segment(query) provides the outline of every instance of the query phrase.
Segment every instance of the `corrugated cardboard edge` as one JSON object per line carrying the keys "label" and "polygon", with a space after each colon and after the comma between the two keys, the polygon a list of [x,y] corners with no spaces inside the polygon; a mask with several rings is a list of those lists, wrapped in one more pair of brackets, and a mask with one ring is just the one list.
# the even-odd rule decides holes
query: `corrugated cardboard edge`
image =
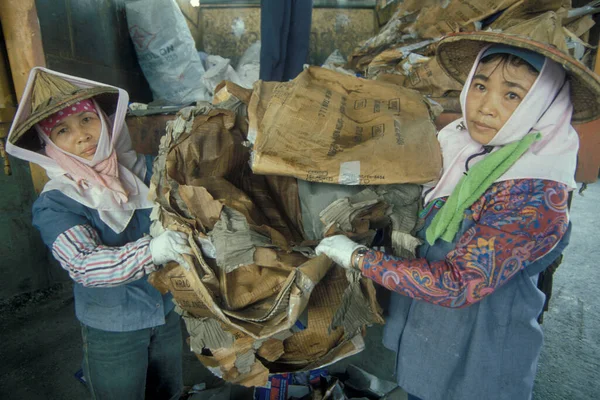
{"label": "corrugated cardboard edge", "polygon": [[[193,291],[198,299],[204,303],[212,316],[232,328],[237,329],[257,340],[267,338],[291,328],[307,305],[311,293],[315,286],[325,275],[333,265],[331,261],[324,256],[320,256],[309,260],[298,268],[290,291],[287,311],[283,320],[274,324],[266,323],[258,333],[249,329],[250,326],[257,326],[250,321],[246,322],[240,319],[242,314],[234,312],[228,312],[221,309],[199,276],[195,268],[187,270],[180,266],[173,266],[159,270],[151,274],[148,282],[157,284],[157,289],[162,290],[168,288],[174,296],[174,302],[192,315],[203,317],[208,315],[198,315],[187,305],[178,301],[178,289],[174,285],[174,278],[187,292]],[[200,253],[194,257],[195,263],[200,265],[201,270],[211,270]]]}

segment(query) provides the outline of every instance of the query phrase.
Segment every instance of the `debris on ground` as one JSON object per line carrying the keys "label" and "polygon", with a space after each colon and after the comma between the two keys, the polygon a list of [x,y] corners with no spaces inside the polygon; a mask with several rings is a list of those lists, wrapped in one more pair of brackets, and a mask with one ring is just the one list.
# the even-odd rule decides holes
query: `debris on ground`
{"label": "debris on ground", "polygon": [[[292,373],[271,374],[265,385],[254,387],[254,400],[334,400],[385,399],[390,400],[402,398],[403,392],[396,383],[379,379],[365,371],[353,365],[349,365],[345,373],[339,374],[330,374],[326,367],[308,371]],[[200,384],[187,390],[184,398],[188,400],[199,399],[229,399],[231,390],[229,384],[216,388],[206,389],[206,385]]]}

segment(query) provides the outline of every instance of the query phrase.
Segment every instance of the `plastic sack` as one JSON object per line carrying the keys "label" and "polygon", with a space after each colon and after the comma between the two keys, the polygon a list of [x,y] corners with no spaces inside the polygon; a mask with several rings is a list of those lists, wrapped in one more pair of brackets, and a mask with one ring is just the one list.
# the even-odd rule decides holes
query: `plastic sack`
{"label": "plastic sack", "polygon": [[230,64],[230,60],[217,55],[208,55],[206,63],[207,69],[202,78],[202,82],[204,86],[209,94],[211,99],[214,94],[215,87],[221,82],[225,80],[230,81],[241,86],[237,73]]}
{"label": "plastic sack", "polygon": [[183,104],[201,100],[211,100],[201,80],[205,71],[195,47],[195,43],[179,7],[174,0],[139,0],[126,3],[126,9],[129,32],[135,47],[139,63],[153,93],[154,100],[162,100],[175,104]]}
{"label": "plastic sack", "polygon": [[237,73],[239,77],[241,86],[246,88],[251,89],[254,83],[259,79],[260,65],[260,56],[261,42],[257,41],[248,48],[241,57],[237,67]]}
{"label": "plastic sack", "polygon": [[338,49],[335,50],[329,55],[323,64],[323,66],[344,66],[346,63],[346,59]]}

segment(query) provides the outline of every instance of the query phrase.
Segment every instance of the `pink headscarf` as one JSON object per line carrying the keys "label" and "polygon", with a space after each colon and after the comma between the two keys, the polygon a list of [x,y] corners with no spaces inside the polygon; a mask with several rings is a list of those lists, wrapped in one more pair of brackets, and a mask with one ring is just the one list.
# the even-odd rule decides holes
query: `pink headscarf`
{"label": "pink headscarf", "polygon": [[[521,140],[528,133],[540,132],[542,136],[541,140],[535,142],[511,168],[495,182],[517,179],[544,179],[564,183],[571,189],[577,188],[574,178],[579,142],[577,134],[570,124],[573,110],[570,98],[570,84],[565,79],[566,74],[562,66],[547,58],[537,79],[517,109],[488,145],[498,147]],[[443,157],[443,173],[438,183],[425,197],[426,203],[434,199],[450,195],[466,170],[465,163],[469,157],[482,151],[483,146],[471,138],[464,122],[467,94],[480,59],[487,47],[483,47],[471,70],[460,97],[464,117],[451,123],[440,131],[438,135]],[[470,163],[469,168],[482,160],[485,156],[475,157]]]}
{"label": "pink headscarf", "polygon": [[[45,154],[51,158],[81,186],[88,184],[95,184],[111,190],[116,201],[120,204],[127,203],[128,199],[128,193],[119,178],[119,165],[116,152],[113,150],[108,157],[93,165],[88,165],[84,159],[64,151],[46,140]],[[99,112],[89,98],[76,103],[61,110],[38,123],[38,127],[48,138],[52,129],[64,119],[71,115],[80,113],[86,111],[90,111],[99,116]]]}
{"label": "pink headscarf", "polygon": [[98,112],[90,99],[86,99],[77,102],[70,106],[68,106],[61,110],[51,115],[38,123],[43,132],[48,136],[50,136],[52,129],[63,120],[68,117],[72,115],[77,114],[88,111],[94,113],[98,116]]}

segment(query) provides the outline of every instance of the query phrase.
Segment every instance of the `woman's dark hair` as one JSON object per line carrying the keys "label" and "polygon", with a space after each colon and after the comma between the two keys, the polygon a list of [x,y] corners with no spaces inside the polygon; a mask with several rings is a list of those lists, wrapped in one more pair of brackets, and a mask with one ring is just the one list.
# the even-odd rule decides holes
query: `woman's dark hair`
{"label": "woman's dark hair", "polygon": [[526,61],[519,57],[512,54],[502,53],[498,53],[494,54],[491,54],[482,58],[480,61],[481,64],[487,64],[496,61],[500,61],[497,66],[503,65],[506,69],[506,66],[510,65],[516,67],[524,65],[528,68],[529,72],[535,75],[539,75],[539,71]]}

